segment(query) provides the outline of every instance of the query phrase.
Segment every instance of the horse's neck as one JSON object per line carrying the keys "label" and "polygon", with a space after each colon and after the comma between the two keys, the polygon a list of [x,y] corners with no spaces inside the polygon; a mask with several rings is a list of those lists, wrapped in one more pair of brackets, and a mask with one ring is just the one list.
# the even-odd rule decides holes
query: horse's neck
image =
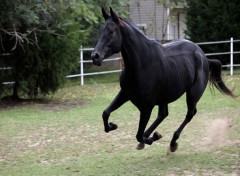
{"label": "horse's neck", "polygon": [[122,50],[121,50],[124,61],[125,66],[125,70],[135,73],[142,70],[143,67],[146,67],[147,64],[151,64],[149,61],[149,59],[151,59],[149,48],[152,48],[151,43],[155,43],[146,37],[146,36],[135,29],[131,28],[130,28],[127,30],[123,31],[122,36],[123,34],[123,41]]}
{"label": "horse's neck", "polygon": [[123,57],[126,70],[127,69],[133,70],[131,69],[137,70],[139,66],[140,67],[142,63],[145,58],[141,55],[139,54],[143,52],[147,52],[147,48],[145,44],[144,45],[145,36],[144,36],[138,32],[137,34],[133,29],[128,29],[128,30],[123,32],[123,39],[122,50],[121,50]]}

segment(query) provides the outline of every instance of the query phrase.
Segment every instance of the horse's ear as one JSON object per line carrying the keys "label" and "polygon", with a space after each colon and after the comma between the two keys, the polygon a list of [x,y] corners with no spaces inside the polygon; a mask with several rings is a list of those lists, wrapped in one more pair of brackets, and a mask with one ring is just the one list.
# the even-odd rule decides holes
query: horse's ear
{"label": "horse's ear", "polygon": [[106,12],[104,8],[102,6],[102,14],[105,20],[106,20],[111,17],[110,16],[107,12]]}
{"label": "horse's ear", "polygon": [[122,26],[123,26],[123,24],[120,19],[118,15],[114,12],[112,8],[110,6],[110,13],[113,20],[118,24]]}

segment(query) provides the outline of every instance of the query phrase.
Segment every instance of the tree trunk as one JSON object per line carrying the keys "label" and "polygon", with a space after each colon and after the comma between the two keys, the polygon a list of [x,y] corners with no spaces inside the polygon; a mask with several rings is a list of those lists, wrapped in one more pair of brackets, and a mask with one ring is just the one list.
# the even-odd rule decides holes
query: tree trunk
{"label": "tree trunk", "polygon": [[13,93],[12,98],[16,100],[19,99],[18,92],[19,82],[17,81],[16,80],[13,88]]}

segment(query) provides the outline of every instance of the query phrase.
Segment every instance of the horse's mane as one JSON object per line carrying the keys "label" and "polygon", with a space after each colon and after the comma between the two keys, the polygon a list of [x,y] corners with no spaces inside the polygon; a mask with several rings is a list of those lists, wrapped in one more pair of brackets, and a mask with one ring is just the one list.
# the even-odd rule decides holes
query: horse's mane
{"label": "horse's mane", "polygon": [[139,29],[139,27],[130,19],[124,19],[120,17],[119,17],[121,20],[127,24],[133,29],[137,32],[138,32],[147,37],[141,29]]}
{"label": "horse's mane", "polygon": [[145,37],[145,38],[149,40],[159,42],[157,43],[161,44],[161,41],[157,39],[149,38],[136,24],[130,19],[124,19],[120,17],[119,17],[123,22],[130,26],[130,28],[134,29],[134,31]]}

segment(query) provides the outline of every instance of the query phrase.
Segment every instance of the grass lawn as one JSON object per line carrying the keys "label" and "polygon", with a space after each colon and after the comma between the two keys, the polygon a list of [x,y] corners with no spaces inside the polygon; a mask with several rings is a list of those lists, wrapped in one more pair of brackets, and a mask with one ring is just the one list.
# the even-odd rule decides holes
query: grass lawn
{"label": "grass lawn", "polygon": [[[184,119],[187,110],[184,96],[175,102],[169,105],[169,115],[157,129],[164,137],[141,151],[135,149],[137,142],[135,138],[138,126],[139,112],[130,102],[126,103],[111,115],[110,120],[118,124],[118,129],[109,133],[104,133],[101,116],[102,112],[112,101],[119,89],[119,83],[104,83],[96,84],[94,80],[87,80],[92,84],[88,84],[83,87],[77,85],[73,86],[68,86],[59,90],[56,94],[44,100],[22,102],[14,104],[2,103],[0,111],[0,175],[24,175],[62,175],[107,176],[128,175],[132,176],[179,175],[230,175],[235,176],[240,175],[240,98],[232,99],[217,92],[212,96],[208,87],[198,105],[198,113],[186,127],[178,141],[179,147],[175,154],[167,155],[167,150],[173,133]],[[236,93],[240,95],[240,75],[223,77],[229,87],[237,86]],[[152,113],[150,124],[157,117],[157,106]]]}

